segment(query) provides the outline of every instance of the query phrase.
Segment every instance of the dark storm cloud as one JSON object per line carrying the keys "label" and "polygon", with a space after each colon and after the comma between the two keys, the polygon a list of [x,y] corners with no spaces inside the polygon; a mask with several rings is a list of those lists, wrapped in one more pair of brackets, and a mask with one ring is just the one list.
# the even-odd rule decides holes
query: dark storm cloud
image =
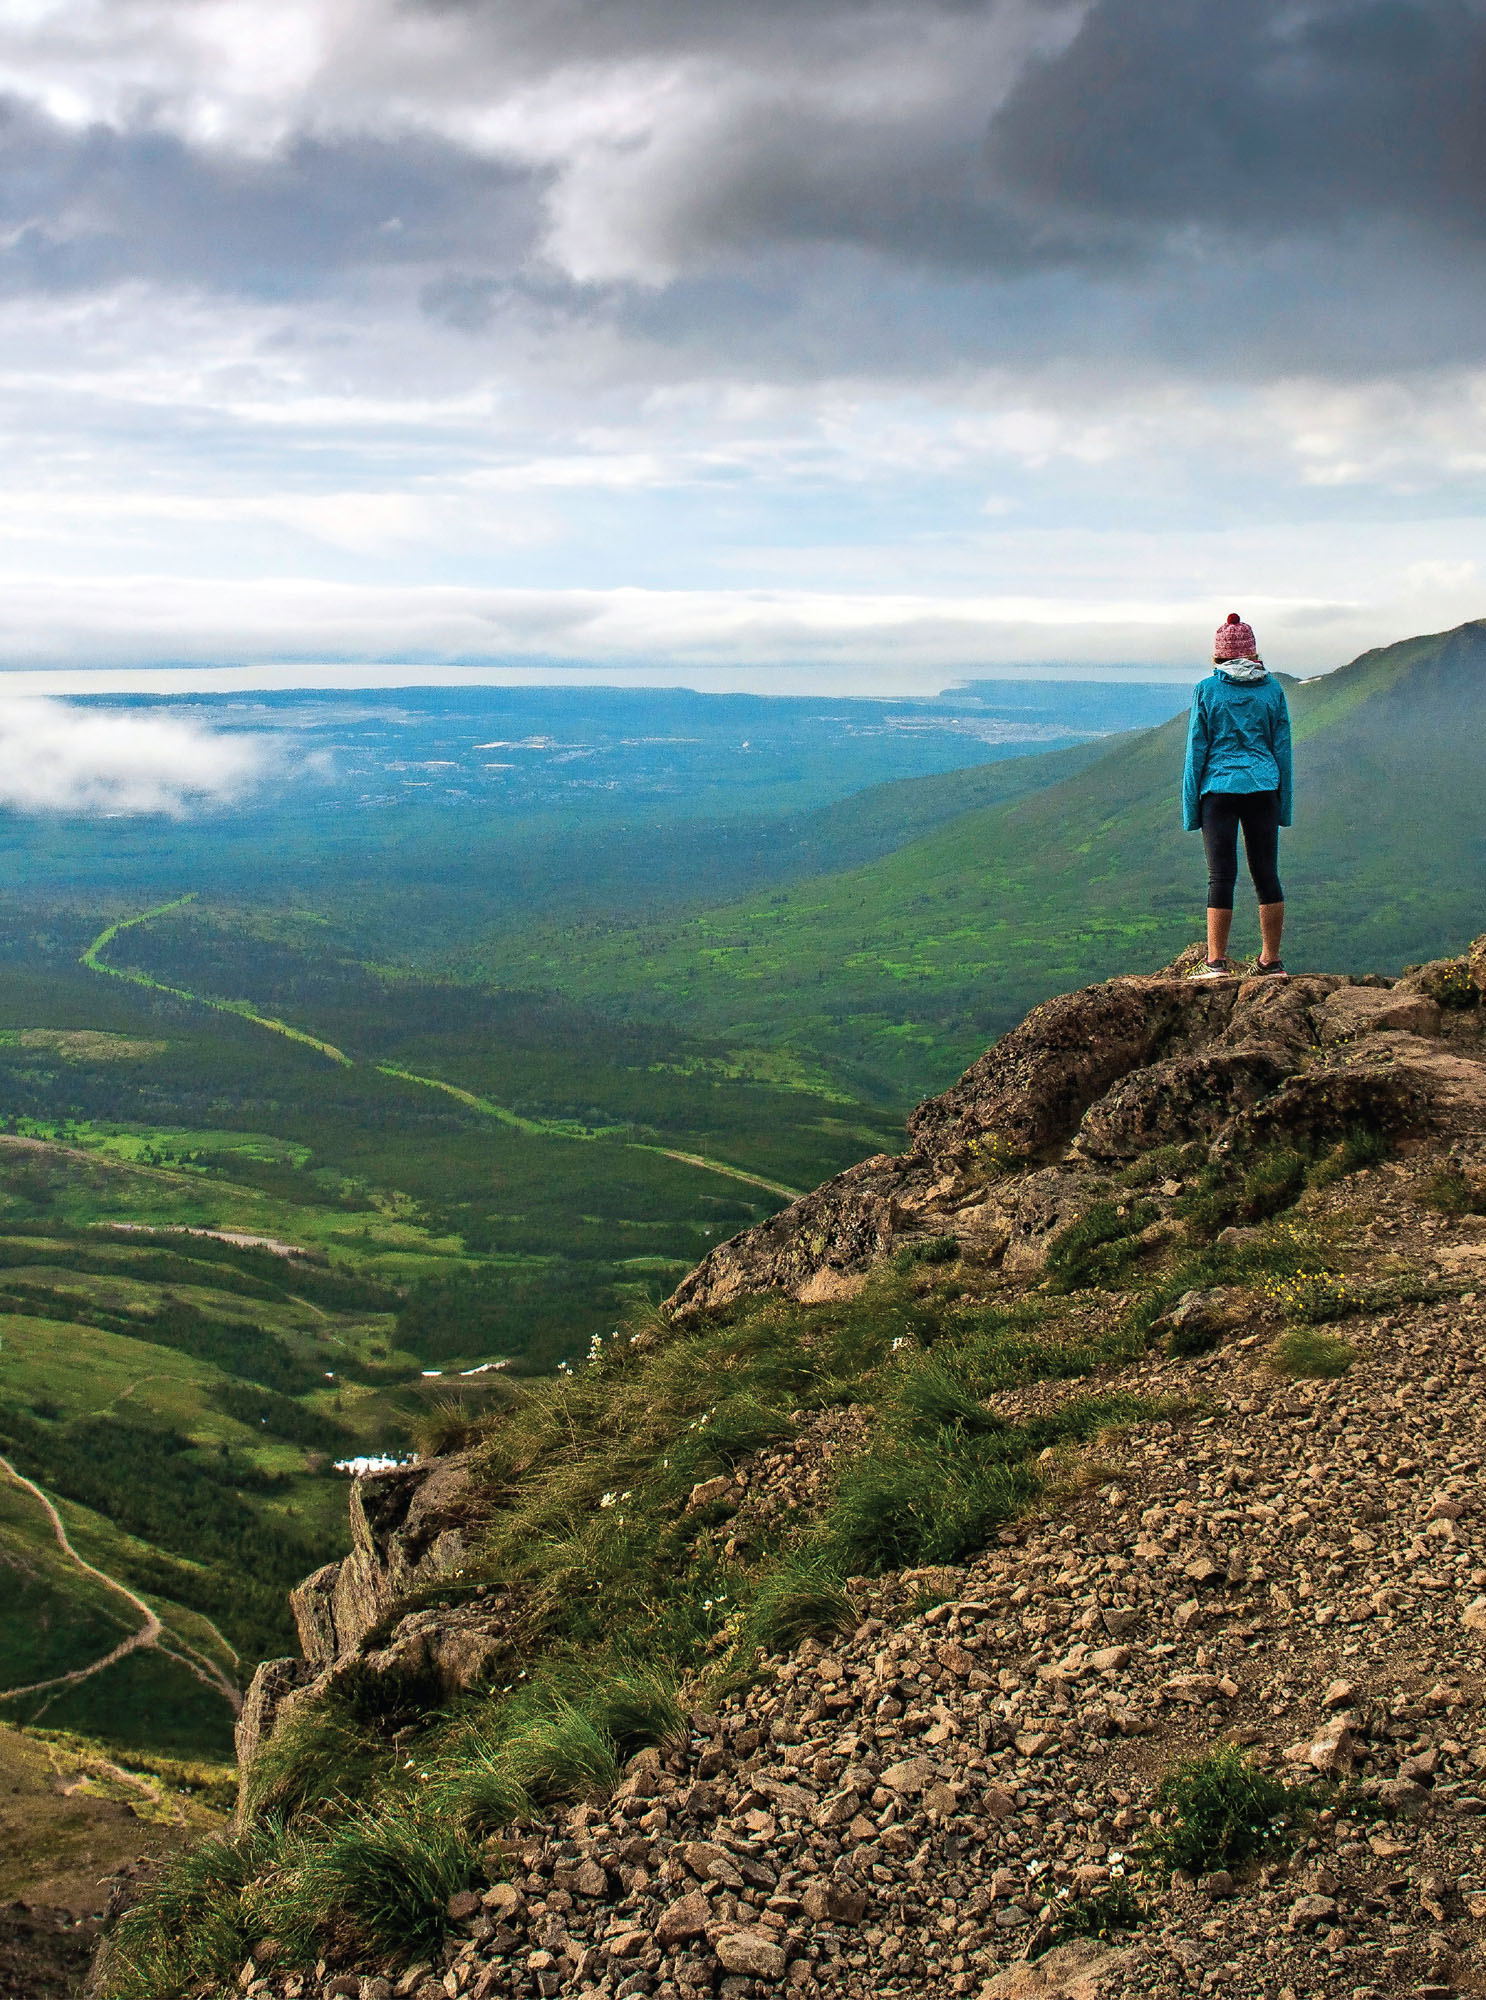
{"label": "dark storm cloud", "polygon": [[[97,288],[130,277],[268,297],[325,291],[359,270],[401,270],[425,315],[473,339],[600,327],[647,342],[812,370],[1126,352],[1274,366],[1444,360],[1479,351],[1482,276],[1475,250],[1486,214],[1486,0],[1096,0],[1081,8],[1047,0],[404,0],[388,15],[368,6],[355,48],[330,54],[276,152],[259,157],[121,120],[75,130],[16,100],[0,106],[0,286],[10,291]],[[427,33],[403,68],[397,35],[410,24]]]}
{"label": "dark storm cloud", "polygon": [[991,125],[988,158],[999,185],[1049,209],[1121,225],[1212,225],[1229,231],[1289,234],[1402,216],[1432,229],[1478,234],[1486,220],[1486,18],[1463,0],[1349,0],[1309,6],[1245,0],[1195,7],[1186,0],[1097,0],[1072,44],[1056,59],[1033,67]]}
{"label": "dark storm cloud", "polygon": [[[613,62],[648,56],[711,54],[733,58],[758,54],[771,61],[787,61],[790,51],[848,48],[886,37],[910,37],[933,22],[974,22],[1004,11],[1004,0],[749,0],[747,5],[735,0],[408,0],[407,10],[468,24],[473,38],[497,50],[506,61],[543,69],[578,62]],[[1048,11],[1067,0],[1047,0]]]}
{"label": "dark storm cloud", "polygon": [[489,254],[514,259],[525,253],[534,226],[539,186],[530,173],[483,159],[436,139],[300,139],[264,161],[206,152],[160,132],[123,133],[102,125],[76,132],[13,100],[0,102],[0,286],[9,292],[87,289],[129,278],[198,283],[233,292],[277,296],[315,287],[346,267],[428,264],[478,239]]}
{"label": "dark storm cloud", "polygon": [[[777,242],[849,242],[913,263],[1013,273],[1039,266],[1139,258],[1171,227],[1295,234],[1402,217],[1437,231],[1477,232],[1486,220],[1486,14],[1474,0],[1095,0],[1078,15],[1066,5],[1008,7],[993,0],[757,0],[524,0],[435,0],[431,11],[466,23],[472,45],[517,74],[660,57],[729,69],[748,87],[718,92],[705,153],[686,152],[645,181],[653,239],[684,260]],[[937,65],[937,88],[894,94],[894,55],[909,78],[922,63]],[[853,66],[877,63],[878,87],[864,91]],[[1008,74],[1026,66],[1003,102]]]}

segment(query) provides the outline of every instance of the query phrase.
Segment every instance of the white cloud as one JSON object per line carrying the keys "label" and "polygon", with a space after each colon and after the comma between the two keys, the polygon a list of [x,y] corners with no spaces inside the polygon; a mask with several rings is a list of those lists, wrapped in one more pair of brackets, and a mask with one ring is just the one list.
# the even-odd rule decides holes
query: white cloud
{"label": "white cloud", "polygon": [[0,808],[25,813],[61,813],[103,817],[162,814],[178,819],[197,809],[236,802],[254,789],[268,773],[277,754],[268,738],[215,732],[190,719],[74,706],[58,700],[0,698]]}
{"label": "white cloud", "polygon": [[[545,664],[553,679],[572,663],[724,673],[730,685],[751,668],[789,668],[797,688],[841,688],[843,675],[893,668],[932,687],[955,673],[1040,662],[1184,667],[1200,661],[1231,598],[1262,629],[1267,658],[1291,671],[1323,671],[1371,645],[1424,628],[1444,609],[1466,617],[1479,581],[1469,563],[1423,571],[1382,603],[1373,595],[1323,598],[1298,587],[1288,596],[1235,588],[1231,568],[1199,580],[1149,558],[1157,588],[1142,596],[1109,588],[1137,542],[1109,550],[1106,575],[1085,578],[1079,593],[1016,591],[939,593],[870,589],[824,591],[793,587],[701,590],[472,588],[459,586],[343,585],[288,579],[53,579],[9,586],[0,597],[0,662],[11,661],[21,687],[45,686],[36,673],[109,661],[146,670],[160,658],[393,663],[411,680],[438,678],[441,664]],[[255,775],[259,750],[173,722],[141,784],[157,782],[181,795],[223,796]],[[114,726],[74,738],[69,710],[33,726],[67,770],[68,744],[85,740],[106,756]],[[52,607],[45,649],[32,640],[43,601]],[[34,768],[22,744],[5,767],[19,773]],[[135,742],[144,754],[155,742],[141,723]],[[1304,562],[1295,561],[1294,582],[1303,586]],[[312,663],[298,679],[313,685]],[[170,684],[157,670],[148,685]],[[1358,550],[1356,581],[1367,566]]]}

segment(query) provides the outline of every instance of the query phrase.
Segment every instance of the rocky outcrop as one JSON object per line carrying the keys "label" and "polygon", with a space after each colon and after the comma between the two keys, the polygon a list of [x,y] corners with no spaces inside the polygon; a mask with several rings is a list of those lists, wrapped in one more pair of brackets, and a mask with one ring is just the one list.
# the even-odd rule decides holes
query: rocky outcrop
{"label": "rocky outcrop", "polygon": [[302,1656],[264,1662],[250,1685],[235,1735],[239,1766],[246,1773],[264,1745],[298,1707],[323,1693],[335,1675],[354,1662],[367,1674],[408,1676],[452,1694],[482,1683],[509,1649],[518,1611],[509,1593],[486,1591],[467,1602],[418,1609],[418,1595],[457,1583],[478,1512],[469,1457],[453,1455],[365,1476],[354,1481],[349,1505],[353,1549],[343,1561],[323,1566],[290,1594]]}
{"label": "rocky outcrop", "polygon": [[878,1155],[836,1177],[773,1218],[716,1247],[667,1302],[670,1312],[684,1314],[769,1290],[814,1303],[851,1294],[884,1255],[940,1235],[956,1239],[962,1254],[1028,1272],[1037,1268],[1053,1235],[1097,1199],[1094,1180],[1157,1147],[1200,1142],[1218,1156],[1281,1142],[1312,1148],[1364,1128],[1403,1144],[1435,1134],[1486,1134],[1486,1067],[1474,1028],[1486,982],[1486,939],[1466,955],[1416,969],[1402,980],[1330,976],[1197,982],[1175,972],[1117,979],[1045,1002],[983,1055],[949,1091],[920,1105],[907,1122],[911,1145],[901,1156]]}
{"label": "rocky outcrop", "polygon": [[[1276,1374],[1248,1310],[1211,1293],[1187,1306],[1230,1323],[1223,1351],[1182,1355],[1154,1346],[1119,1381],[1145,1413],[1121,1431],[1116,1463],[1103,1448],[963,1564],[853,1580],[856,1622],[826,1640],[805,1639],[694,1715],[683,1739],[638,1753],[613,1792],[514,1830],[490,1852],[489,1882],[453,1896],[444,1942],[406,1969],[355,1963],[314,1983],[271,1966],[253,2000],[643,2000],[1189,2000],[1194,1996],[1367,1995],[1394,2000],[1479,1992],[1486,1721],[1480,1389],[1486,1298],[1459,1288],[1347,1321],[1356,1359],[1344,1378],[1290,1381]],[[1144,1880],[1135,1873],[1164,1769],[1223,1742],[1242,1744],[1267,1772],[1346,1786],[1317,1800],[1297,1845],[1200,1875]],[[1486,1263],[1486,1217],[1447,1231],[1417,1203],[1409,1170],[1392,1165],[1337,1201],[1359,1243],[1376,1235],[1421,1278],[1455,1254]],[[1087,1920],[1123,1888],[1141,1910],[1109,1938],[1066,1936],[1075,1904]]]}
{"label": "rocky outcrop", "polygon": [[[1362,1128],[1403,1143],[1447,1136],[1469,1173],[1486,1173],[1486,1063],[1478,1027],[1486,977],[1486,938],[1463,956],[1415,969],[1401,980],[1339,976],[1195,982],[1176,971],[1117,979],[1045,1002],[986,1052],[949,1091],[920,1105],[909,1120],[910,1149],[862,1161],[768,1221],[715,1248],[674,1294],[668,1309],[677,1315],[771,1290],[813,1303],[851,1295],[884,1255],[938,1238],[953,1238],[962,1255],[1016,1274],[1036,1275],[1055,1236],[1105,1194],[1108,1174],[1156,1147],[1199,1142],[1216,1158],[1281,1143],[1312,1148]],[[511,1655],[522,1609],[504,1590],[462,1597],[457,1584],[477,1515],[470,1459],[458,1455],[359,1479],[351,1491],[352,1553],[310,1576],[292,1595],[301,1657],[265,1663],[251,1685],[237,1735],[244,1770],[285,1720],[347,1670],[406,1678],[451,1694],[489,1681]]]}

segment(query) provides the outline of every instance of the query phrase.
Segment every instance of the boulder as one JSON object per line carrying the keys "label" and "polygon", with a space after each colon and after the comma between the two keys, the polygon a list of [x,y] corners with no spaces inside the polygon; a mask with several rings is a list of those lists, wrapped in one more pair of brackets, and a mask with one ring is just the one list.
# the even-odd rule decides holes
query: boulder
{"label": "boulder", "polygon": [[980,2000],[1111,2000],[1125,1991],[1125,1977],[1133,1970],[1132,1955],[1128,1950],[1115,1950],[1094,1940],[1079,1939],[1054,1948],[1032,1963],[1014,1965],[993,1976],[980,1988]]}
{"label": "boulder", "polygon": [[1316,1011],[1316,1022],[1322,1044],[1332,1044],[1389,1029],[1424,1036],[1438,1035],[1441,1026],[1439,1004],[1422,993],[1382,990],[1354,986],[1334,991]]}
{"label": "boulder", "polygon": [[304,1660],[284,1658],[262,1662],[253,1675],[235,1726],[235,1749],[240,1772],[246,1774],[262,1746],[273,1734],[293,1704],[293,1697],[306,1695],[316,1679],[314,1669]]}
{"label": "boulder", "polygon": [[772,1981],[784,1978],[787,1964],[786,1952],[771,1932],[756,1928],[747,1928],[724,1933],[717,1939],[716,1952],[719,1963],[726,1972]]}
{"label": "boulder", "polygon": [[333,1606],[334,1590],[341,1564],[332,1562],[323,1566],[290,1592],[290,1603],[304,1660],[317,1670],[333,1664],[339,1650],[336,1636]]}
{"label": "boulder", "polygon": [[1171,979],[1117,979],[1045,1002],[981,1057],[949,1091],[920,1105],[908,1120],[915,1153],[943,1154],[988,1137],[1014,1157],[1029,1159],[1061,1147],[1071,1138],[1086,1110],[1120,1079],[1154,1061],[1207,1040],[1226,1025],[1238,996],[1232,986]]}
{"label": "boulder", "polygon": [[1073,1149],[1075,1156],[1108,1162],[1132,1160],[1155,1148],[1214,1135],[1233,1115],[1258,1103],[1297,1067],[1293,1058],[1283,1049],[1246,1048],[1174,1058],[1130,1073],[1085,1112]]}

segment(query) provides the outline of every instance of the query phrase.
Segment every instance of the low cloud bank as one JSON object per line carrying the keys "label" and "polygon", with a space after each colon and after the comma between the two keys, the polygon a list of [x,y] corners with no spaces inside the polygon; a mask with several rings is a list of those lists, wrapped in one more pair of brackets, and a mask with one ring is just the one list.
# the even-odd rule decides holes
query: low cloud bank
{"label": "low cloud bank", "polygon": [[[556,589],[348,583],[301,579],[29,578],[10,585],[0,609],[0,671],[13,661],[19,676],[66,667],[156,668],[159,662],[382,663],[414,669],[409,678],[437,682],[440,669],[482,665],[540,667],[559,680],[564,667],[648,668],[662,681],[673,671],[792,667],[796,692],[830,683],[842,669],[911,668],[926,687],[950,675],[1044,663],[1200,668],[1215,625],[1234,601],[1253,619],[1276,666],[1304,674],[1332,667],[1373,645],[1481,615],[1481,571],[1434,531],[1411,538],[1435,559],[1412,567],[1396,589],[1310,597],[1275,576],[1269,592],[1237,588],[1232,575],[1273,575],[1278,565],[1263,548],[1224,566],[1229,579],[1205,595],[944,595],[792,589]],[[208,798],[251,774],[258,751],[242,738],[213,739],[191,724],[168,725],[189,735],[164,765],[177,783],[195,777]],[[1412,552],[1410,537],[1389,529],[1393,569]],[[44,649],[30,636],[41,626],[46,605]],[[1363,583],[1355,568],[1335,581]]]}
{"label": "low cloud bank", "polygon": [[216,732],[190,718],[77,707],[61,701],[42,698],[0,699],[0,809],[28,813],[64,813],[103,817],[162,814],[179,819],[199,809],[239,802],[267,776],[277,752],[264,737]]}

